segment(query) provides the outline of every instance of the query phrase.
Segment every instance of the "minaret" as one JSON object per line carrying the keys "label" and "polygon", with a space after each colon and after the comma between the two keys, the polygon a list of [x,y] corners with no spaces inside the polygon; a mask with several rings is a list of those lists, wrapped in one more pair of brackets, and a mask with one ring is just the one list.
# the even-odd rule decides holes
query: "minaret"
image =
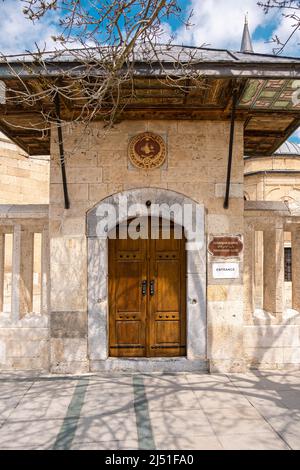
{"label": "minaret", "polygon": [[248,17],[246,14],[245,19],[245,23],[244,28],[243,35],[240,52],[245,53],[253,53],[254,51],[253,49],[251,37],[248,26]]}

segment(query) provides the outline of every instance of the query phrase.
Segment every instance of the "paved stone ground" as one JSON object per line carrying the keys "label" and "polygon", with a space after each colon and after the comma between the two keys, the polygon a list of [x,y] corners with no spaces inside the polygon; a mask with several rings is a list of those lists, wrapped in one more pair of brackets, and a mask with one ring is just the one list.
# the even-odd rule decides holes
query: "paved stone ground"
{"label": "paved stone ground", "polygon": [[138,375],[89,375],[77,377],[43,376],[31,378],[18,375],[0,375],[0,449],[107,449],[111,450],[144,449],[180,450],[263,449],[300,449],[300,371],[285,373],[276,372],[270,373],[257,372],[244,375],[222,376],[190,373],[171,375],[150,374]]}

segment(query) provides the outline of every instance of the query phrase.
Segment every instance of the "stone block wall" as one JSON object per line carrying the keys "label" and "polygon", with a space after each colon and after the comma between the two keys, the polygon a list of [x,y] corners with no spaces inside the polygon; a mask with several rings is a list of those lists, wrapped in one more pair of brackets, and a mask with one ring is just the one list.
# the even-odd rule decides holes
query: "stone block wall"
{"label": "stone block wall", "polygon": [[0,204],[47,204],[49,201],[49,158],[45,157],[28,157],[28,155],[10,141],[0,132]]}
{"label": "stone block wall", "polygon": [[[248,201],[296,201],[300,202],[300,157],[285,157],[276,155],[272,157],[259,157],[247,158],[245,161],[245,195]],[[286,171],[286,173],[281,173],[282,171]]]}
{"label": "stone block wall", "polygon": [[44,371],[49,370],[49,337],[48,318],[46,315],[42,316],[34,316],[30,315],[26,318],[15,321],[11,321],[11,314],[1,313],[0,316],[0,370],[5,371],[13,370]]}
{"label": "stone block wall", "polygon": [[[42,282],[40,270],[43,262],[41,258],[47,249],[41,246],[36,246],[36,254],[34,258],[34,274],[39,277],[34,279],[33,288],[33,305],[30,312],[25,312],[22,306],[17,318],[11,310],[12,298],[12,278],[13,262],[17,257],[12,255],[13,247],[13,228],[9,219],[10,215],[4,214],[1,209],[0,240],[0,278],[4,295],[0,308],[0,370],[49,370],[49,337],[48,316],[46,310],[38,313],[36,307],[40,302],[40,287]],[[37,215],[28,213],[28,205],[34,204],[36,208],[41,204],[49,204],[49,157],[31,158],[0,133],[0,204],[7,205],[8,209],[20,204],[20,213],[24,210],[23,218],[15,223],[30,223],[30,217]],[[32,249],[25,249],[24,254],[23,265],[20,269],[28,267],[33,261],[33,254]],[[11,234],[4,242],[4,237],[7,232]],[[37,220],[31,220],[33,227]],[[40,227],[35,231],[39,232]]]}
{"label": "stone block wall", "polygon": [[300,361],[300,316],[296,316],[288,321],[284,321],[281,325],[263,325],[245,326],[244,336],[245,356],[247,365],[249,368],[270,370],[275,369],[293,369],[299,367]]}
{"label": "stone block wall", "polygon": [[[253,308],[249,324],[245,326],[244,337],[245,355],[247,367],[266,369],[279,369],[300,367],[300,337],[299,333],[300,317],[300,307],[298,291],[299,265],[299,238],[290,232],[292,226],[284,226],[280,231],[280,242],[276,249],[277,254],[283,250],[283,245],[287,247],[292,246],[293,283],[284,282],[284,269],[283,260],[280,261],[282,271],[275,281],[272,273],[276,273],[276,264],[274,258],[274,242],[272,243],[275,233],[271,234],[272,217],[276,217],[276,209],[280,219],[279,210],[274,207],[273,211],[261,213],[259,220],[266,225],[266,243],[264,248],[261,229],[255,221],[253,226],[255,233],[255,249],[252,254],[256,259],[256,264],[252,266],[255,287]],[[294,207],[297,212],[300,202],[300,158],[296,156],[275,155],[271,157],[247,158],[245,162],[245,193],[246,199],[260,203],[267,201],[271,203],[280,202],[285,202],[290,209]],[[278,295],[283,297],[281,301],[280,316],[276,318],[276,305],[272,305]],[[297,222],[292,217],[290,223]],[[288,215],[297,215],[290,211]],[[249,281],[247,276],[245,282]]]}
{"label": "stone block wall", "polygon": [[[235,137],[230,208],[223,210],[228,155],[230,122],[192,121],[146,121],[125,121],[108,130],[103,129],[102,123],[94,123],[87,130],[79,125],[70,125],[63,128],[67,175],[71,206],[69,210],[64,210],[56,131],[52,132],[50,183],[50,208],[51,310],[50,316],[51,368],[53,372],[73,372],[89,370],[87,350],[87,257],[86,214],[95,204],[112,194],[136,188],[160,188],[178,192],[205,206],[207,236],[224,234],[243,235],[244,225],[243,176],[244,172],[243,153],[243,123],[237,123]],[[239,370],[243,368],[243,321],[243,303],[242,264],[240,280],[214,281],[210,274],[208,281],[208,356],[212,370]],[[127,149],[130,137],[145,131],[154,131],[166,139],[168,147],[167,165],[160,169],[148,171],[132,169],[128,164]],[[208,272],[212,270],[209,261]]]}

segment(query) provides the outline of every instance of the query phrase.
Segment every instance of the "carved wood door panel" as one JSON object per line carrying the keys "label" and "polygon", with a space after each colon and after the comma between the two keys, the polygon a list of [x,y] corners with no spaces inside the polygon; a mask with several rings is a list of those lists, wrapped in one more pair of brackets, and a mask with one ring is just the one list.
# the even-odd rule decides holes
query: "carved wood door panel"
{"label": "carved wood door panel", "polygon": [[185,239],[179,240],[174,239],[174,229],[172,228],[169,240],[164,240],[160,237],[156,240],[141,240],[123,239],[109,240],[109,349],[111,357],[173,357],[186,355],[186,267]]}
{"label": "carved wood door panel", "polygon": [[185,317],[186,307],[186,263],[185,240],[174,240],[174,231],[172,231],[170,240],[150,240],[149,276],[150,288],[150,294],[148,316],[149,346],[149,356],[162,357],[186,356],[186,321]]}

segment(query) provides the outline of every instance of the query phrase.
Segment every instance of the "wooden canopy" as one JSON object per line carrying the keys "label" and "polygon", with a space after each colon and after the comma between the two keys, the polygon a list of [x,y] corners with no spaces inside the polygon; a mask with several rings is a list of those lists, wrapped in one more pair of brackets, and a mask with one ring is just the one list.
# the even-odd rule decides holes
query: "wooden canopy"
{"label": "wooden canopy", "polygon": [[[185,48],[173,46],[171,54],[162,48],[160,61],[151,63],[140,60],[135,62],[134,93],[132,95],[132,83],[122,85],[120,95],[125,107],[118,119],[132,119],[230,120],[231,114],[233,91],[237,89],[238,97],[236,115],[236,120],[244,122],[245,132],[244,136],[245,154],[251,156],[272,154],[300,125],[300,71],[300,59],[271,56],[249,53],[235,53],[224,50]],[[85,72],[81,62],[76,63],[75,56],[56,59],[50,56],[44,61],[43,67],[37,63],[33,62],[31,57],[16,58],[12,57],[9,61],[0,61],[0,83],[10,97],[19,93],[24,85],[33,95],[43,91],[45,79],[55,81],[60,80],[60,85],[64,85],[73,80],[75,92],[80,94],[78,77]],[[53,100],[46,98],[35,103],[13,103],[8,99],[0,99],[0,129],[30,155],[42,155],[50,153],[50,132],[43,116],[55,114],[55,106]],[[61,120],[72,121],[79,114],[85,98],[84,95],[74,103],[61,96]],[[193,59],[189,65],[191,77],[195,77],[195,72],[199,73],[199,79],[189,78],[185,69],[183,82],[180,87],[171,84],[166,75],[179,79],[183,74],[177,63],[184,64],[184,52],[187,57],[192,49]],[[66,77],[65,72],[71,70],[77,72]],[[99,112],[95,119],[103,120],[103,115]],[[173,57],[181,55],[177,62]]]}

